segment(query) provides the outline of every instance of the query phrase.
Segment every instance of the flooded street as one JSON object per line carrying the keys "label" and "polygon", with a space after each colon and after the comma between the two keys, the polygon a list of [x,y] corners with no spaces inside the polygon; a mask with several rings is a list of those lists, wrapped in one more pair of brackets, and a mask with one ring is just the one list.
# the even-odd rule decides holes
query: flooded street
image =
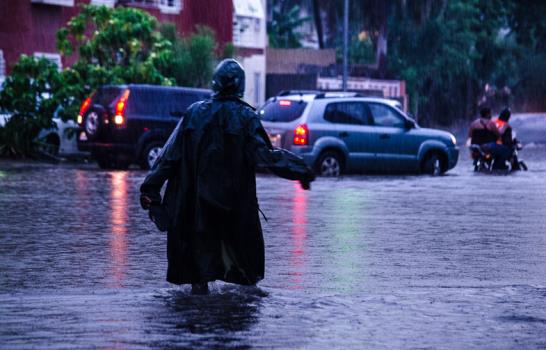
{"label": "flooded street", "polygon": [[0,349],[52,348],[146,349],[227,347],[242,348],[456,348],[546,348],[546,146],[533,146],[520,152],[530,171],[501,176],[473,174],[467,151],[463,149],[459,165],[445,176],[348,176],[341,179],[317,179],[309,193],[301,190],[297,184],[261,174],[258,179],[259,201],[268,221],[262,220],[266,245],[266,278],[255,288],[215,283],[209,296],[190,296],[188,287],[177,287],[166,283],[166,235],[158,232],[140,208],[138,188],[146,173],[138,170],[103,172],[90,165],[58,165],[0,162]]}

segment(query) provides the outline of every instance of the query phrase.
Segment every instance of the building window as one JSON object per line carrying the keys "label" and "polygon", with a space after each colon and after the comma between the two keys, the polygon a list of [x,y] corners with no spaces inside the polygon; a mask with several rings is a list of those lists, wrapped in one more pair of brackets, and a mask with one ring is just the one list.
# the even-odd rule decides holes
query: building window
{"label": "building window", "polygon": [[74,6],[74,0],[31,0],[31,3],[40,4],[56,5],[61,6],[66,6],[71,7],[69,6]]}
{"label": "building window", "polygon": [[1,49],[0,51],[0,91],[2,88],[1,84],[2,85],[5,79],[6,71],[6,63],[3,55],[3,51]]}
{"label": "building window", "polygon": [[0,77],[4,77],[6,74],[6,65],[3,53],[3,50],[0,50]]}
{"label": "building window", "polygon": [[162,13],[173,14],[179,14],[183,7],[183,0],[127,0],[123,3],[138,5],[143,7],[147,7],[158,8]]}
{"label": "building window", "polygon": [[161,12],[165,13],[169,13],[178,14],[182,9],[182,0],[159,0],[159,8]]}
{"label": "building window", "polygon": [[54,53],[49,53],[35,52],[34,55],[34,57],[41,58],[45,58],[49,60],[56,65],[57,65],[59,72],[62,68],[62,62],[60,54]]}
{"label": "building window", "polygon": [[264,38],[262,34],[262,27],[265,17],[261,0],[233,0],[234,11],[233,18],[233,42],[236,46],[247,47],[264,47]]}
{"label": "building window", "polygon": [[121,2],[127,4],[132,4],[144,6],[148,6],[152,7],[156,5],[157,4],[157,0],[126,0]]}
{"label": "building window", "polygon": [[95,5],[99,6],[101,5],[109,7],[113,7],[115,5],[116,1],[117,0],[91,0],[91,5]]}

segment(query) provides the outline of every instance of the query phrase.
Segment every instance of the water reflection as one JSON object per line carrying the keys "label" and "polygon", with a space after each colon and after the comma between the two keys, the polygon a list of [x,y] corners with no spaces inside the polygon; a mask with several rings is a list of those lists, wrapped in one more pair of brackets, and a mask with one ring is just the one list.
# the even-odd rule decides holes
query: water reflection
{"label": "water reflection", "polygon": [[[245,333],[258,323],[261,303],[266,294],[257,287],[246,287],[226,285],[219,288],[213,288],[211,294],[204,296],[193,296],[185,289],[169,291],[166,295],[161,295],[157,297],[163,299],[165,307],[154,310],[152,314],[146,318],[151,321],[150,325],[152,333],[162,332],[167,339],[172,338],[168,343],[173,344],[173,340],[184,348],[203,348],[220,346],[225,347],[247,347],[251,345]],[[164,320],[160,324],[156,323],[157,318]],[[163,344],[156,344],[159,348]]]}
{"label": "water reflection", "polygon": [[123,281],[127,255],[127,242],[128,206],[127,184],[128,172],[124,171],[122,172],[112,172],[110,175],[110,224],[111,234],[109,242],[111,259],[110,258],[111,267],[110,269],[111,287],[117,287],[121,286]]}
{"label": "water reflection", "polygon": [[307,234],[306,230],[307,224],[307,197],[305,192],[298,183],[294,183],[294,194],[292,198],[292,218],[291,241],[292,245],[291,249],[290,264],[290,269],[289,274],[291,282],[290,286],[295,289],[299,289],[302,288],[302,282],[303,272],[305,268],[305,254]]}
{"label": "water reflection", "polygon": [[75,184],[75,191],[77,207],[75,208],[75,212],[77,216],[77,222],[81,225],[86,225],[83,227],[81,227],[81,232],[86,232],[87,215],[89,215],[89,202],[90,198],[89,189],[90,187],[89,182],[88,173],[82,170],[76,170],[74,178]]}
{"label": "water reflection", "polygon": [[331,259],[332,263],[332,278],[336,281],[339,288],[349,291],[355,289],[355,283],[358,279],[359,269],[359,263],[362,258],[363,253],[360,249],[361,235],[366,234],[362,230],[367,226],[360,222],[364,215],[360,208],[360,196],[366,192],[362,191],[355,191],[351,189],[341,189],[333,194],[334,206],[332,215],[336,220],[331,221],[329,230],[332,234],[330,252],[333,254]]}

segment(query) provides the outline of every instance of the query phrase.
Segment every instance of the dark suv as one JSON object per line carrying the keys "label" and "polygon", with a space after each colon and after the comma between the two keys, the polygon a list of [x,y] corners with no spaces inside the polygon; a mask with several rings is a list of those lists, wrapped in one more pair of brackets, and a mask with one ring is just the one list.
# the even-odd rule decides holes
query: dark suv
{"label": "dark suv", "polygon": [[89,151],[96,160],[101,168],[126,168],[133,163],[138,163],[143,170],[151,167],[159,155],[162,147],[182,116],[184,112],[192,103],[207,98],[212,94],[210,90],[190,88],[157,86],[149,85],[117,85],[115,86],[102,86],[83,102],[78,117],[78,122],[80,129],[78,135],[78,148],[82,151]]}

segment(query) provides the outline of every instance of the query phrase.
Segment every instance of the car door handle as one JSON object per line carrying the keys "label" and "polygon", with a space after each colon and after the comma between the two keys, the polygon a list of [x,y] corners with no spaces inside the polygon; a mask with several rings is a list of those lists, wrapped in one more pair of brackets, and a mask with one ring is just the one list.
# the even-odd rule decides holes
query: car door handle
{"label": "car door handle", "polygon": [[349,133],[344,131],[345,132],[340,132],[339,135],[341,137],[348,137],[349,135]]}
{"label": "car door handle", "polygon": [[389,139],[390,137],[390,135],[388,134],[381,134],[379,138],[382,139]]}

